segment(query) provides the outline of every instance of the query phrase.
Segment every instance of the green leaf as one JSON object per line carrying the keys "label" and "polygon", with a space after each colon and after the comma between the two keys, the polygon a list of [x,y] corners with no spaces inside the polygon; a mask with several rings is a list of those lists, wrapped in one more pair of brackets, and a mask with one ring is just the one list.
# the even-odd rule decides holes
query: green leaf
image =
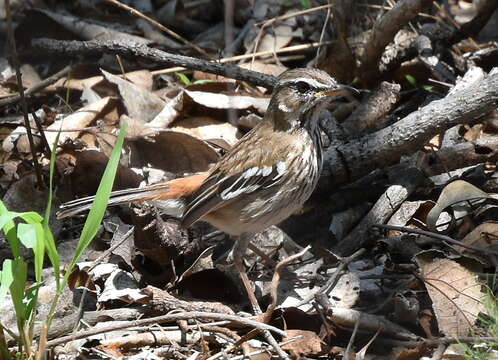
{"label": "green leaf", "polygon": [[32,211],[30,212],[28,212],[18,213],[18,216],[22,218],[25,222],[30,223],[42,223],[43,221],[43,217],[36,212]]}
{"label": "green leaf", "polygon": [[185,74],[181,73],[175,73],[182,83],[186,86],[188,86],[192,84],[192,82]]}
{"label": "green leaf", "polygon": [[1,272],[0,273],[0,306],[5,298],[7,292],[13,281],[12,264],[12,260],[10,259],[6,259],[3,263],[3,267]]}
{"label": "green leaf", "polygon": [[36,222],[34,223],[22,223],[18,224],[18,231],[17,231],[19,239],[23,245],[27,248],[32,249],[34,253],[35,273],[35,277],[37,282],[41,282],[42,278],[42,273],[44,256],[45,252],[45,246],[44,242],[45,240],[44,231],[41,223]]}
{"label": "green leaf", "polygon": [[432,90],[434,86],[432,85],[424,84],[426,85],[421,86],[427,91],[432,91]]}
{"label": "green leaf", "polygon": [[35,314],[33,310],[35,309],[38,302],[38,296],[39,290],[42,286],[42,282],[40,281],[35,283],[31,286],[25,291],[24,300],[24,311],[26,319],[29,319]]}
{"label": "green leaf", "polygon": [[[14,258],[19,257],[20,255],[20,244],[17,237],[16,228],[14,223],[11,219],[4,222],[0,227],[5,234],[10,247]],[[0,220],[9,213],[10,213],[1,200],[0,201]]]}
{"label": "green leaf", "polygon": [[406,79],[411,85],[416,86],[417,86],[417,82],[415,78],[411,75],[407,74],[405,76]]}
{"label": "green leaf", "polygon": [[300,0],[300,1],[302,5],[305,9],[311,8],[311,4],[310,0]]}
{"label": "green leaf", "polygon": [[198,79],[200,80],[195,80],[193,83],[193,85],[199,85],[208,83],[212,83],[216,81],[212,79]]}
{"label": "green leaf", "polygon": [[19,223],[17,228],[17,232],[19,239],[23,245],[27,248],[32,249],[35,247],[36,243],[36,231],[35,226],[34,224],[20,223]]}
{"label": "green leaf", "polygon": [[127,127],[127,123],[123,123],[118,137],[103,175],[93,203],[84,226],[75,252],[64,277],[65,282],[66,282],[74,266],[86,248],[88,247],[100,228],[100,224],[104,216],[112,188],[119,163],[120,155]]}

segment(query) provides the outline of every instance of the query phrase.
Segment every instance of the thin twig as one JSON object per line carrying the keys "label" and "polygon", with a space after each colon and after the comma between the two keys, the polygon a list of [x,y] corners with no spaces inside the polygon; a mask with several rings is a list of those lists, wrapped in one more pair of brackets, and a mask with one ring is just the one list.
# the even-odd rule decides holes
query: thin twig
{"label": "thin twig", "polygon": [[46,344],[47,348],[52,347],[71,341],[84,338],[103,333],[130,328],[136,326],[143,326],[158,323],[172,322],[182,320],[202,319],[213,320],[225,320],[237,323],[246,326],[252,327],[261,330],[268,330],[285,337],[286,333],[282,330],[270,325],[264,324],[254,320],[233,315],[219,313],[199,312],[196,311],[192,312],[188,312],[164,315],[150,318],[130,321],[127,321],[123,323],[100,327],[78,332],[73,334],[49,341]]}
{"label": "thin twig", "polygon": [[361,248],[350,256],[340,259],[340,263],[334,273],[322,287],[315,292],[310,294],[299,303],[296,307],[302,306],[312,300],[316,295],[320,294],[324,294],[329,292],[337,282],[339,278],[339,276],[346,267],[353,261],[365,253],[367,249]]}
{"label": "thin twig", "polygon": [[5,0],[5,7],[7,23],[7,34],[12,54],[12,62],[16,71],[17,82],[19,89],[19,93],[24,119],[26,129],[31,152],[33,159],[33,163],[35,170],[38,186],[43,189],[43,180],[40,166],[37,160],[37,156],[32,133],[29,121],[29,114],[22,81],[22,77],[20,67],[12,25],[12,17],[10,9],[10,0]]}
{"label": "thin twig", "polygon": [[[330,45],[336,43],[336,40],[331,40],[333,41],[316,42],[305,44],[295,45],[274,50],[269,50],[239,55],[227,58],[223,58],[218,61],[220,63],[225,63],[248,59],[250,58],[257,57],[269,56],[269,55],[285,53],[311,49],[322,46]],[[152,75],[166,74],[171,73],[188,70],[184,67],[174,67],[172,68],[163,69],[152,71],[151,72]]]}
{"label": "thin twig", "polygon": [[[34,94],[54,83],[63,77],[67,75],[71,71],[72,67],[70,66],[66,66],[58,72],[52,75],[41,81],[25,91],[24,90],[24,95],[26,96]],[[21,98],[20,92],[19,95],[17,95],[0,100],[0,106],[2,106],[17,103]]]}
{"label": "thin twig", "polygon": [[448,242],[452,244],[460,246],[486,255],[489,254],[498,255],[498,251],[492,249],[488,249],[468,244],[454,239],[448,236],[424,230],[405,227],[397,226],[382,224],[374,224],[373,227],[383,228],[384,229],[397,231],[401,232],[410,233],[427,236],[436,239]]}
{"label": "thin twig", "polygon": [[260,26],[258,25],[267,26],[278,21],[282,21],[290,18],[295,17],[313,12],[331,8],[332,7],[337,5],[333,4],[326,4],[328,5],[324,5],[311,8],[291,13],[286,14],[279,16],[263,21],[257,23],[254,25]]}
{"label": "thin twig", "polygon": [[270,294],[272,301],[264,315],[266,322],[271,318],[273,312],[277,305],[277,290],[280,282],[281,274],[282,270],[290,263],[295,260],[303,256],[311,247],[309,245],[300,252],[286,258],[279,262],[275,268],[274,274],[271,282],[270,289]]}
{"label": "thin twig", "polygon": [[204,56],[210,59],[214,58],[204,50],[198,46],[194,44],[175,32],[156,21],[133,8],[116,0],[104,0],[109,3],[110,3],[130,12],[135,15],[143,19],[159,29],[165,32],[176,39],[195,50]]}
{"label": "thin twig", "polygon": [[36,114],[36,112],[32,112],[32,116],[35,122],[37,129],[40,134],[41,139],[46,152],[45,154],[48,159],[52,158],[51,157],[51,149],[46,137],[45,134],[43,127],[40,121],[40,120]]}

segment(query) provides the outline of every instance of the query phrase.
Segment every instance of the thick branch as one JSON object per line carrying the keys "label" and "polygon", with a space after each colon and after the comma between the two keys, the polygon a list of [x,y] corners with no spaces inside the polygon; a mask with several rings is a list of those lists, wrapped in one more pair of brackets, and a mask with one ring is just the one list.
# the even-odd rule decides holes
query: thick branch
{"label": "thick branch", "polygon": [[369,37],[366,41],[364,50],[360,60],[361,64],[358,70],[358,74],[362,82],[368,82],[378,77],[378,63],[386,47],[394,38],[397,32],[411,20],[416,17],[419,12],[427,6],[431,4],[433,0],[400,0],[393,8],[387,12],[377,21],[372,30]]}
{"label": "thick branch", "polygon": [[206,72],[248,82],[255,85],[267,88],[272,88],[277,79],[273,76],[245,69],[232,64],[223,64],[205,60],[179,55],[172,54],[158,49],[151,48],[145,45],[137,44],[132,44],[115,41],[99,41],[95,40],[87,41],[63,41],[48,39],[33,39],[32,44],[34,49],[50,53],[72,56],[85,55],[87,56],[105,53],[115,54],[143,59],[162,65],[173,65]]}
{"label": "thick branch", "polygon": [[324,185],[330,188],[334,188],[349,181],[357,179],[375,169],[399,162],[402,155],[407,155],[416,151],[433,136],[455,125],[475,120],[495,109],[498,104],[498,68],[494,69],[489,75],[484,74],[480,68],[470,70],[451,92],[443,99],[434,101],[390,126],[374,133],[365,136],[342,144],[334,148],[330,148],[326,151],[323,175]]}

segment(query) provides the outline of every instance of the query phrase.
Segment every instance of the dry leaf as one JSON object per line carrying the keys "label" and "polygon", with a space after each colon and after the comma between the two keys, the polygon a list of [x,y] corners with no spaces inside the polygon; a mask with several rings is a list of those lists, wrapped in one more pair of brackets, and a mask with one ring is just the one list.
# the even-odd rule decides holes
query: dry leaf
{"label": "dry leaf", "polygon": [[210,141],[223,140],[231,146],[238,142],[238,138],[240,137],[240,133],[236,127],[229,123],[220,121],[209,117],[190,117],[182,120],[176,123],[172,130],[183,132],[194,136],[203,140]]}
{"label": "dry leaf", "polygon": [[429,356],[431,354],[431,350],[424,343],[414,348],[394,348],[391,353],[387,359],[390,360],[417,360],[421,359],[425,356]]}
{"label": "dry leaf", "polygon": [[291,25],[283,23],[273,27],[267,31],[260,41],[258,45],[257,52],[266,51],[275,51],[284,47],[288,45],[294,36],[299,35],[299,33],[294,32]]}
{"label": "dry leaf", "polygon": [[[74,159],[75,165],[70,175],[71,186],[73,193],[81,195],[94,195],[102,177],[105,168],[109,159],[103,152],[92,150],[85,150],[81,151],[77,151],[73,154],[77,157]],[[143,178],[127,167],[119,165],[117,175],[114,184],[114,189],[118,189],[133,188],[138,186]]]}
{"label": "dry leaf", "polygon": [[138,286],[137,282],[130,273],[120,269],[116,268],[109,276],[106,280],[104,285],[104,289],[98,297],[98,302],[100,303],[119,300],[131,304],[146,303],[149,298],[149,295],[145,294]]}
{"label": "dry leaf", "polygon": [[96,85],[104,81],[104,77],[99,75],[100,76],[93,76],[85,78],[75,78],[73,74],[72,76],[68,77],[64,77],[60,79],[55,83],[47,88],[47,90],[51,90],[70,89],[75,90],[82,91],[86,88],[92,88]]}
{"label": "dry leaf", "polygon": [[154,131],[161,130],[166,128],[170,126],[178,117],[183,108],[183,90],[178,95],[168,101],[160,112],[156,115],[152,121],[146,124],[146,126]]}
{"label": "dry leaf", "polygon": [[[495,246],[498,245],[498,222],[494,221],[490,221],[479,225],[469,233],[461,240],[463,243],[483,248],[487,248],[491,246]],[[466,249],[458,246],[457,248],[459,251],[463,251]]]}
{"label": "dry leaf", "polygon": [[440,195],[435,206],[431,210],[428,215],[426,221],[428,228],[432,231],[437,231],[436,224],[440,214],[448,207],[459,202],[480,199],[490,198],[489,195],[468,182],[461,180],[456,180],[447,185],[443,190]]}
{"label": "dry leaf", "polygon": [[422,271],[422,275],[429,295],[432,301],[435,315],[438,322],[439,330],[447,336],[467,336],[474,324],[479,313],[486,311],[482,301],[481,285],[476,274],[467,268],[452,260],[435,258],[428,254],[417,256],[417,260]]}
{"label": "dry leaf", "polygon": [[[106,97],[96,102],[88,105],[82,108],[60,120],[56,121],[47,128],[52,131],[44,133],[50,146],[52,146],[59,130],[63,131],[59,138],[59,145],[69,139],[73,140],[77,138],[82,130],[91,124],[102,115],[103,112],[108,110],[112,107],[116,106],[116,98]],[[66,130],[76,130],[74,131],[64,131]]]}
{"label": "dry leaf", "polygon": [[216,162],[219,157],[216,151],[209,145],[205,142],[193,136],[181,132],[169,130],[164,130],[147,139],[142,138],[133,142],[136,144],[135,152],[130,155],[134,166],[144,166],[148,164],[152,167],[171,172],[178,173],[206,171],[212,163]]}
{"label": "dry leaf", "polygon": [[231,95],[200,91],[195,91],[185,90],[185,92],[194,102],[207,107],[217,109],[244,109],[253,108],[262,113],[266,112],[270,99],[268,98],[258,98],[249,96]]}
{"label": "dry leaf", "polygon": [[159,114],[166,104],[163,100],[153,93],[138,86],[129,81],[125,80],[118,76],[109,73],[103,70],[101,70],[107,80],[117,86],[124,105],[127,111],[128,116],[144,122],[148,122],[154,119],[157,114]]}
{"label": "dry leaf", "polygon": [[300,337],[299,338],[287,344],[282,345],[282,349],[291,353],[295,358],[299,358],[302,356],[317,356],[322,355],[327,353],[327,345],[323,343],[316,333],[311,331],[306,330],[294,329],[287,329],[286,332],[288,336],[282,340],[284,342],[296,337]]}

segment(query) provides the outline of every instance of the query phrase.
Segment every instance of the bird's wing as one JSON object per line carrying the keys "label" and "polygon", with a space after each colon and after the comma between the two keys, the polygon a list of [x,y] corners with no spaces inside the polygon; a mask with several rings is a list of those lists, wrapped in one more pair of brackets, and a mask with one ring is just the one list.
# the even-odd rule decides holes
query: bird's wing
{"label": "bird's wing", "polygon": [[206,214],[229,204],[233,201],[237,201],[241,196],[249,194],[261,189],[271,187],[279,183],[282,179],[286,171],[285,166],[285,162],[280,161],[272,165],[260,166],[252,166],[243,171],[233,174],[225,175],[218,171],[211,174],[201,186],[187,206],[181,222],[185,227],[190,225]]}

